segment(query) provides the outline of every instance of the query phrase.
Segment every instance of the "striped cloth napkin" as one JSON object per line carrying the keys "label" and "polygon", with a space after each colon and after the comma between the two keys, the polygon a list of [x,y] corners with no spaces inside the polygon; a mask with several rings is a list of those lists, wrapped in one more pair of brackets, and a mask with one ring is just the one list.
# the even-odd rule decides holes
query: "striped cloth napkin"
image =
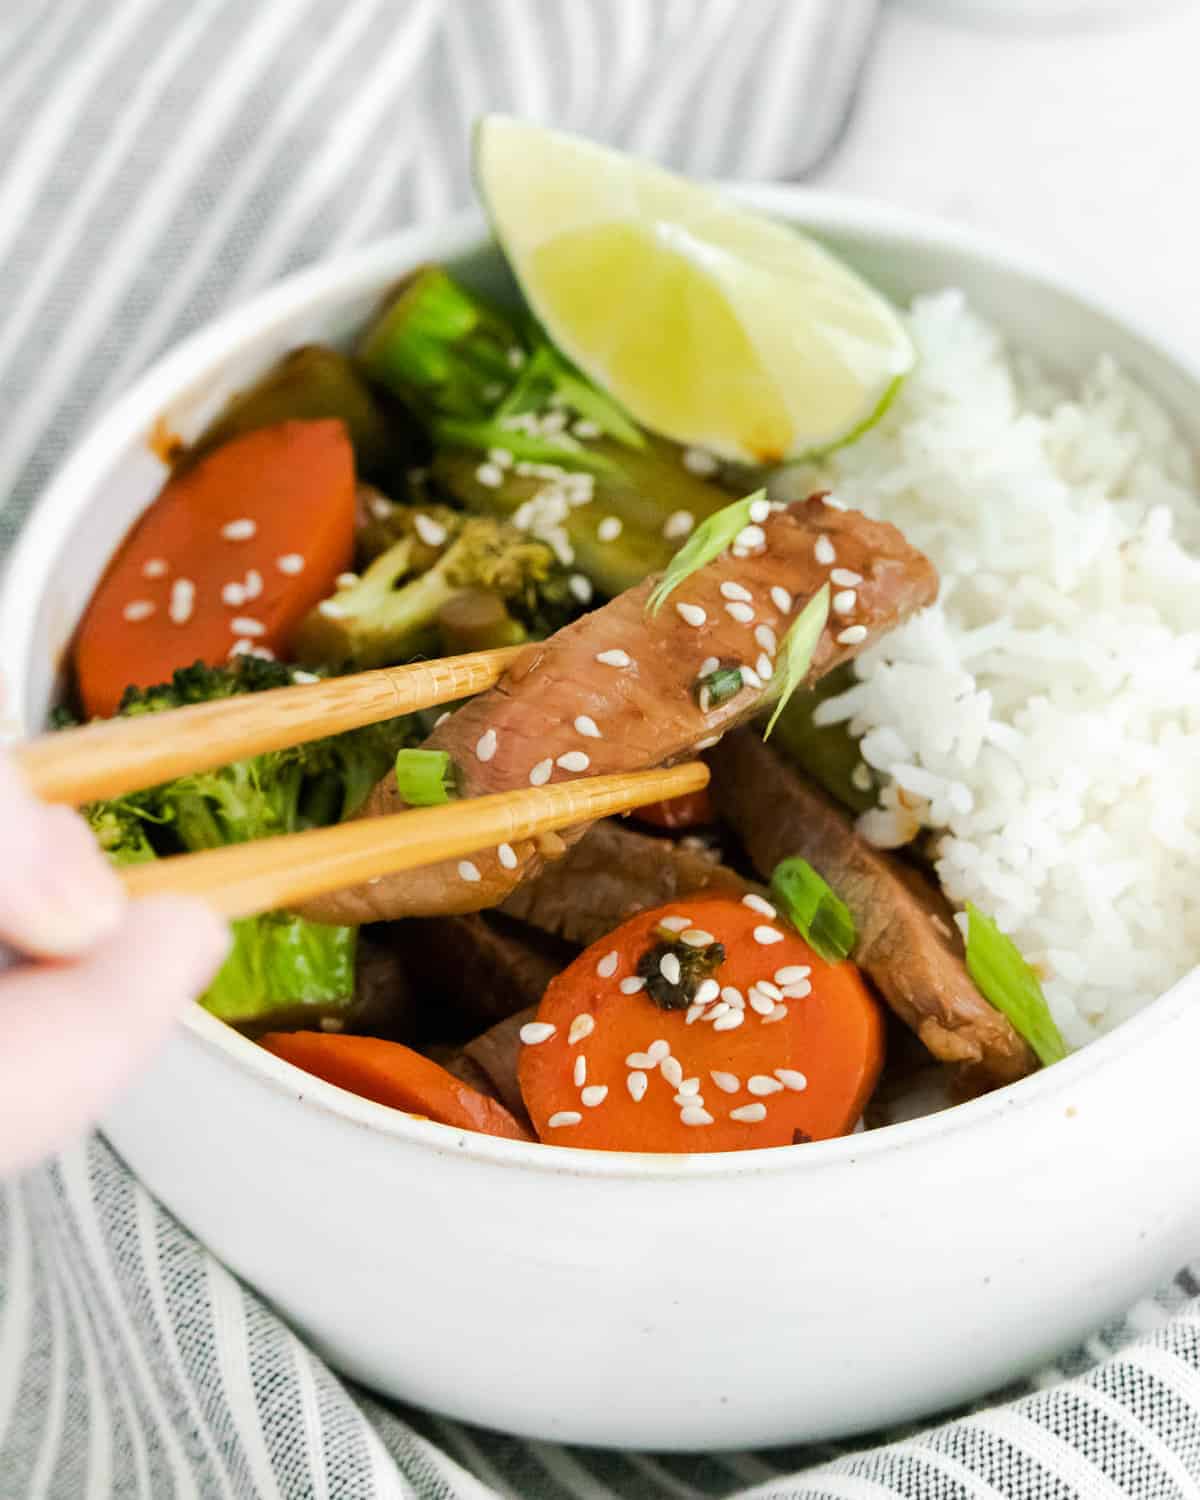
{"label": "striped cloth napkin", "polygon": [[[0,556],[78,431],[157,353],[213,314],[278,276],[408,221],[437,217],[468,199],[464,145],[471,116],[498,107],[586,131],[699,174],[792,178],[812,173],[836,144],[873,31],[877,0],[373,0],[10,0],[0,8],[0,414]],[[735,1455],[604,1453],[519,1441],[383,1403],[336,1376],[159,1206],[98,1137],[0,1190],[0,1500],[161,1500],[175,1496],[222,1500],[373,1500],[377,1497],[681,1500],[738,1495],[798,1500],[1014,1500],[1200,1496],[1200,1290],[1190,1272],[1033,1382],[950,1422],[849,1451],[832,1445]]]}

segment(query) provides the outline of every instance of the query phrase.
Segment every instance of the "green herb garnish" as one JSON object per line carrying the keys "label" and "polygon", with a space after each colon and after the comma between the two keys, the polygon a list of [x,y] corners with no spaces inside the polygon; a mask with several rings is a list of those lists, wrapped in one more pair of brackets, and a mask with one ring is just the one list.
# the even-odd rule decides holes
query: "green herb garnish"
{"label": "green herb garnish", "polygon": [[[660,1008],[667,1010],[685,1009],[693,1003],[700,986],[706,979],[712,978],[726,959],[725,946],[716,940],[698,948],[682,943],[672,932],[656,929],[659,940],[641,954],[637,967],[637,975],[645,980],[647,997]],[[662,960],[672,954],[678,964],[677,975],[673,980],[663,973]]]}
{"label": "green herb garnish", "polygon": [[830,589],[827,582],[811,599],[790,627],[782,643],[776,667],[775,678],[780,684],[779,696],[763,737],[765,741],[769,737],[788,701],[801,684],[811,665],[814,652],[828,618],[830,602]]}
{"label": "green herb garnish", "polygon": [[457,789],[454,783],[454,770],[450,755],[443,751],[420,749],[402,749],[396,754],[395,771],[398,791],[405,802],[412,806],[443,805],[457,797]]}
{"label": "green herb garnish", "polygon": [[1066,1058],[1067,1048],[1050,1012],[1037,976],[1010,938],[988,917],[972,904],[967,902],[968,926],[966,961],[969,974],[985,998],[1008,1019],[1015,1029],[1028,1043],[1044,1066]]}
{"label": "green herb garnish", "polygon": [[657,614],[672,592],[691,575],[712,561],[731,545],[736,537],[750,522],[750,509],[754,503],[765,498],[765,490],[760,490],[717,511],[694,530],[685,544],[672,558],[650,597],[648,609],[651,614]]}
{"label": "green herb garnish", "polygon": [[827,962],[836,963],[846,958],[854,947],[857,936],[853,917],[845,904],[805,859],[795,856],[780,862],[772,873],[770,888],[787,917],[817,954]]}
{"label": "green herb garnish", "polygon": [[720,667],[697,680],[697,698],[704,711],[716,707],[734,697],[745,686],[740,667]]}

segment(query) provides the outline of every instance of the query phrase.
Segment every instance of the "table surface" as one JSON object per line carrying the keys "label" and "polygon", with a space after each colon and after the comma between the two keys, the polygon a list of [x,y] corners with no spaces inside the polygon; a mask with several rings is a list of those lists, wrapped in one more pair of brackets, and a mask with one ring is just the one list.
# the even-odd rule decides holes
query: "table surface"
{"label": "table surface", "polygon": [[1148,1],[1134,18],[1082,26],[955,21],[952,0],[900,3],[885,4],[879,34],[846,136],[814,183],[869,195],[999,233],[1062,266],[1077,266],[1089,284],[1106,288],[1180,339],[1200,338],[1200,296],[1197,291],[1200,203],[1196,154],[1200,120],[1200,0]]}

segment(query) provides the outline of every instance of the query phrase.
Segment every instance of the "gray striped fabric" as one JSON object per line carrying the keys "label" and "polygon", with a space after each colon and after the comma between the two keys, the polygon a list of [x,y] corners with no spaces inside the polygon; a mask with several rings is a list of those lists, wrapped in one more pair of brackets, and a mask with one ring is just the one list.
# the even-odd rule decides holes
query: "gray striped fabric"
{"label": "gray striped fabric", "polygon": [[[701,174],[784,177],[812,172],[835,143],[875,21],[875,0],[388,0],[0,0],[0,556],[78,430],[159,351],[219,310],[281,274],[413,219],[434,217],[466,200],[466,125],[482,107],[500,107],[588,131]],[[1200,1298],[1190,1273],[1026,1389],[950,1423],[849,1454],[830,1447],[723,1456],[607,1454],[521,1442],[383,1404],[340,1380],[165,1213],[98,1139],[0,1191],[0,1500],[359,1497],[682,1500],[738,1494],[802,1499],[1188,1497],[1200,1494]]]}

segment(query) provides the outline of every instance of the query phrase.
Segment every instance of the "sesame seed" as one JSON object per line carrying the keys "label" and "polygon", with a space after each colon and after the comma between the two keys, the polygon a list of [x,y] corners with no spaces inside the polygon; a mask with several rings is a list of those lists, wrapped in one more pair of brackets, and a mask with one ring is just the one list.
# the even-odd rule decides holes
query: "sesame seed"
{"label": "sesame seed", "polygon": [[567,1033],[567,1040],[572,1046],[579,1041],[583,1041],[595,1031],[595,1018],[584,1011],[582,1016],[576,1016],[571,1024],[571,1029]]}
{"label": "sesame seed", "polygon": [[705,947],[714,942],[715,938],[711,933],[702,929],[692,928],[682,932],[680,938],[681,942],[691,947]]}
{"label": "sesame seed", "polygon": [[481,878],[479,870],[473,862],[464,859],[458,863],[458,874],[464,881],[472,883],[479,882]]}
{"label": "sesame seed", "polygon": [[791,611],[793,601],[790,593],[780,585],[776,585],[771,588],[770,594],[772,601],[781,613],[786,614]]}
{"label": "sesame seed", "polygon": [[720,665],[719,659],[714,656],[708,656],[701,664],[698,670],[698,677],[703,678],[718,670]]}
{"label": "sesame seed", "polygon": [[765,499],[760,499],[752,502],[749,508],[749,517],[752,522],[760,524],[766,521],[771,513],[770,503]]}
{"label": "sesame seed", "polygon": [[754,940],[761,945],[770,945],[784,940],[784,935],[776,929],[763,925],[755,926],[753,933]]}
{"label": "sesame seed", "polygon": [[220,534],[225,539],[233,541],[248,540],[256,534],[256,523],[250,518],[241,518],[229,522],[221,527]]}
{"label": "sesame seed", "polygon": [[751,909],[773,920],[777,915],[775,907],[763,897],[755,893],[749,893],[742,898],[742,903]]}
{"label": "sesame seed", "polygon": [[740,669],[743,685],[752,687],[757,690],[761,690],[763,686],[763,682],[760,676],[753,668],[743,665]]}
{"label": "sesame seed", "polygon": [[611,950],[602,957],[596,964],[596,972],[599,977],[610,978],[615,974],[619,960],[618,950]]}
{"label": "sesame seed", "polygon": [[[608,1087],[604,1085],[592,1085],[582,1089],[580,1098],[586,1108],[594,1108],[600,1105],[608,1095]],[[581,1057],[578,1061],[584,1061]]]}
{"label": "sesame seed", "polygon": [[650,1057],[648,1053],[635,1052],[627,1055],[625,1060],[627,1067],[637,1069],[650,1069],[657,1066],[657,1060]]}
{"label": "sesame seed", "polygon": [[763,623],[755,627],[754,633],[755,639],[764,652],[774,656],[777,649],[777,639],[774,631],[768,626]]}
{"label": "sesame seed", "polygon": [[694,749],[698,751],[713,747],[719,743],[723,737],[722,734],[717,734],[701,739],[695,743]]}
{"label": "sesame seed", "polygon": [[670,985],[678,985],[681,977],[681,970],[679,958],[673,953],[666,953],[660,960],[659,967],[661,975]]}
{"label": "sesame seed", "polygon": [[450,719],[452,715],[452,711],[446,710],[435,719],[433,727],[436,729]]}
{"label": "sesame seed", "polygon": [[305,560],[301,554],[294,552],[282,555],[276,559],[276,567],[282,574],[294,576],[302,572],[305,566]]}
{"label": "sesame seed", "polygon": [[594,719],[586,715],[581,715],[575,718],[573,727],[581,736],[597,739],[602,737],[601,732]]}
{"label": "sesame seed", "polygon": [[868,633],[867,628],[859,623],[848,627],[839,633],[836,638],[838,644],[851,645],[856,645],[866,640]]}
{"label": "sesame seed", "polygon": [[685,1097],[698,1097],[700,1093],[700,1081],[698,1077],[689,1077],[682,1080],[678,1087],[678,1093]]}
{"label": "sesame seed", "polygon": [[582,1116],[579,1112],[566,1110],[554,1113],[549,1117],[548,1124],[549,1128],[560,1128],[578,1125],[582,1121]]}
{"label": "sesame seed", "polygon": [[646,1094],[649,1079],[644,1071],[636,1070],[629,1073],[626,1080],[627,1089],[634,1102],[640,1102]]}
{"label": "sesame seed", "polygon": [[764,1075],[752,1075],[747,1082],[747,1089],[754,1096],[765,1096],[782,1091],[784,1086],[778,1079]]}
{"label": "sesame seed", "polygon": [[489,762],[495,756],[498,744],[497,734],[494,728],[488,728],[480,737],[476,744],[475,751],[477,758],[482,762]]}
{"label": "sesame seed", "polygon": [[124,606],[122,613],[125,620],[131,622],[137,622],[148,618],[154,614],[156,607],[152,601],[144,600],[136,600],[128,603]]}
{"label": "sesame seed", "polygon": [[857,598],[856,592],[852,589],[844,589],[835,593],[831,601],[834,612],[843,615],[851,613],[855,606]]}
{"label": "sesame seed", "polygon": [[720,993],[722,1000],[732,1008],[743,1009],[745,1005],[745,998],[740,990],[733,986],[727,986],[721,988]]}
{"label": "sesame seed", "polygon": [[787,965],[776,971],[774,975],[774,980],[777,985],[786,985],[807,979],[811,973],[811,967],[802,965]]}
{"label": "sesame seed", "polygon": [[606,516],[600,522],[597,528],[597,538],[603,542],[611,542],[616,540],[620,535],[623,528],[623,524],[619,517],[611,516]]}
{"label": "sesame seed", "polygon": [[760,525],[752,524],[742,529],[735,538],[736,545],[749,550],[764,546],[766,541],[765,534]]}
{"label": "sesame seed", "polygon": [[692,1002],[697,1005],[703,1006],[716,999],[720,996],[721,990],[717,981],[710,977],[703,980],[697,988]]}
{"label": "sesame seed", "polygon": [[700,606],[688,603],[677,603],[676,610],[685,623],[697,629],[706,623],[707,617],[706,611]]}
{"label": "sesame seed", "polygon": [[765,1105],[761,1103],[754,1103],[738,1107],[730,1111],[730,1119],[743,1123],[758,1123],[765,1119],[767,1113]]}
{"label": "sesame seed", "polygon": [[685,510],[677,510],[669,515],[662,528],[662,534],[667,540],[681,539],[689,535],[694,527],[695,521],[692,513]]}
{"label": "sesame seed", "polygon": [[504,477],[503,471],[496,463],[485,462],[476,467],[475,474],[477,482],[487,488],[498,488],[503,483]]}
{"label": "sesame seed", "polygon": [[565,771],[579,773],[587,770],[590,764],[590,758],[585,752],[577,750],[571,750],[557,757],[556,764]]}
{"label": "sesame seed", "polygon": [[294,669],[291,674],[293,683],[305,685],[315,683],[321,680],[319,675],[302,669]]}
{"label": "sesame seed", "polygon": [[266,626],[260,621],[251,617],[239,616],[230,621],[230,629],[236,634],[241,636],[254,637],[260,636],[266,633]]}
{"label": "sesame seed", "polygon": [[602,664],[615,667],[627,667],[632,665],[632,660],[626,652],[618,648],[603,651],[597,654],[595,659]]}
{"label": "sesame seed", "polygon": [[497,856],[502,867],[509,870],[516,869],[519,861],[515,851],[509,843],[502,843],[497,848]]}
{"label": "sesame seed", "polygon": [[489,448],[487,453],[488,460],[503,470],[512,467],[514,456],[510,449],[498,446]]}
{"label": "sesame seed", "polygon": [[782,1004],[778,1004],[774,1008],[770,1015],[763,1018],[762,1023],[764,1025],[781,1021],[786,1018],[788,1013],[786,1005]]}
{"label": "sesame seed", "polygon": [[691,927],[691,921],[689,917],[673,915],[661,919],[657,926],[674,933],[678,933]]}
{"label": "sesame seed", "polygon": [[324,599],[317,606],[319,614],[329,618],[344,618],[345,610],[332,599]]}
{"label": "sesame seed", "polygon": [[246,601],[245,589],[241,583],[232,582],[223,586],[221,594],[222,602],[229,607],[241,607]]}
{"label": "sesame seed", "polygon": [[863,582],[863,575],[845,568],[834,568],[829,575],[832,583],[844,587],[855,588]]}
{"label": "sesame seed", "polygon": [[719,465],[717,459],[703,448],[688,447],[684,451],[682,458],[683,466],[690,472],[699,476],[709,476],[716,472]]}
{"label": "sesame seed", "polygon": [[162,558],[153,558],[148,560],[143,564],[142,573],[144,577],[151,579],[165,576],[168,570],[168,562]]}
{"label": "sesame seed", "polygon": [[768,996],[776,1003],[783,998],[781,990],[772,982],[764,979],[761,979],[756,982],[756,988],[764,994]]}
{"label": "sesame seed", "polygon": [[713,1024],[713,1031],[723,1031],[735,1029],[743,1023],[744,1017],[744,1011],[732,1008],[729,1012],[719,1017]]}
{"label": "sesame seed", "polygon": [[547,783],[552,775],[553,763],[550,758],[545,758],[534,765],[528,776],[529,783],[534,786],[541,786]]}
{"label": "sesame seed", "polygon": [[774,665],[767,653],[763,652],[758,657],[755,664],[756,673],[764,682],[769,681],[773,674]]}
{"label": "sesame seed", "polygon": [[557,1029],[554,1024],[540,1021],[525,1023],[520,1029],[519,1036],[522,1043],[526,1045],[536,1045],[544,1042],[554,1035]]}
{"label": "sesame seed", "polygon": [[581,1054],[575,1058],[573,1070],[573,1080],[576,1087],[582,1088],[586,1082],[587,1068],[587,1061],[585,1056]]}
{"label": "sesame seed", "polygon": [[848,509],[847,505],[842,501],[833,493],[829,493],[822,496],[822,503],[827,507],[839,511],[844,511]]}
{"label": "sesame seed", "polygon": [[643,989],[645,985],[645,980],[639,976],[630,976],[620,981],[619,988],[621,993],[627,995],[632,995],[637,993]]}
{"label": "sesame seed", "polygon": [[784,1068],[776,1068],[773,1073],[785,1089],[798,1092],[804,1091],[807,1087],[807,1078],[803,1073],[796,1070]]}
{"label": "sesame seed", "polygon": [[[181,625],[189,622],[193,614],[196,590],[194,582],[185,578],[177,578],[172,585],[168,614],[172,622]],[[257,633],[248,631],[240,630],[236,633],[244,635]]]}
{"label": "sesame seed", "polygon": [[252,654],[254,647],[254,643],[248,639],[239,639],[234,642],[228,653],[228,658],[232,659],[241,656],[247,656]]}
{"label": "sesame seed", "polygon": [[[430,547],[440,547],[447,540],[447,530],[445,526],[431,517],[423,513],[417,513],[414,518],[414,527],[421,541]],[[498,469],[498,465],[491,466]]]}
{"label": "sesame seed", "polygon": [[646,1050],[646,1054],[652,1065],[656,1065],[670,1055],[670,1047],[668,1042],[662,1039],[656,1039]]}
{"label": "sesame seed", "polygon": [[600,436],[601,429],[594,421],[585,418],[576,421],[572,426],[572,432],[581,439],[593,439]]}
{"label": "sesame seed", "polygon": [[725,604],[725,610],[737,623],[748,624],[753,621],[755,616],[753,608],[748,604],[736,601]]}
{"label": "sesame seed", "polygon": [[736,581],[726,580],[720,584],[720,592],[725,599],[736,602],[753,603],[753,597],[750,591]]}
{"label": "sesame seed", "polygon": [[749,1004],[756,1013],[762,1016],[770,1015],[777,1002],[765,994],[756,985],[751,987],[748,993]]}
{"label": "sesame seed", "polygon": [[683,1079],[682,1066],[678,1060],[671,1055],[662,1059],[660,1067],[661,1074],[665,1081],[674,1088],[678,1089]]}
{"label": "sesame seed", "polygon": [[740,1081],[736,1075],[725,1071],[711,1071],[709,1075],[718,1088],[727,1093],[736,1093],[741,1086]]}
{"label": "sesame seed", "polygon": [[584,605],[590,603],[593,596],[593,587],[589,579],[584,574],[576,573],[570,576],[568,580],[568,588],[577,601]]}
{"label": "sesame seed", "polygon": [[705,1105],[705,1098],[697,1092],[676,1092],[672,1101],[681,1108],[689,1107],[702,1109]]}
{"label": "sesame seed", "polygon": [[703,1108],[694,1104],[690,1104],[681,1109],[679,1121],[686,1126],[705,1126],[713,1123],[713,1117]]}
{"label": "sesame seed", "polygon": [[688,1007],[685,1019],[685,1025],[692,1025],[703,1013],[705,1008],[704,1004],[694,1003]]}
{"label": "sesame seed", "polygon": [[[259,597],[263,590],[263,580],[261,574],[255,569],[251,569],[246,572],[244,588],[247,601]],[[339,588],[349,586],[343,581],[348,579],[354,582],[358,581],[357,575],[351,574],[338,575],[337,584]]]}
{"label": "sesame seed", "polygon": [[384,520],[390,517],[393,509],[392,502],[378,494],[370,496],[369,507],[374,518],[380,520]]}
{"label": "sesame seed", "polygon": [[812,986],[810,981],[802,980],[782,987],[782,997],[786,999],[800,999],[805,998],[812,993]]}
{"label": "sesame seed", "polygon": [[710,1022],[714,1022],[728,1013],[732,1008],[726,1001],[721,1000],[709,1007],[705,1019]]}
{"label": "sesame seed", "polygon": [[817,562],[823,566],[831,566],[836,560],[836,552],[830,538],[822,533],[817,539],[814,545],[814,555]]}

